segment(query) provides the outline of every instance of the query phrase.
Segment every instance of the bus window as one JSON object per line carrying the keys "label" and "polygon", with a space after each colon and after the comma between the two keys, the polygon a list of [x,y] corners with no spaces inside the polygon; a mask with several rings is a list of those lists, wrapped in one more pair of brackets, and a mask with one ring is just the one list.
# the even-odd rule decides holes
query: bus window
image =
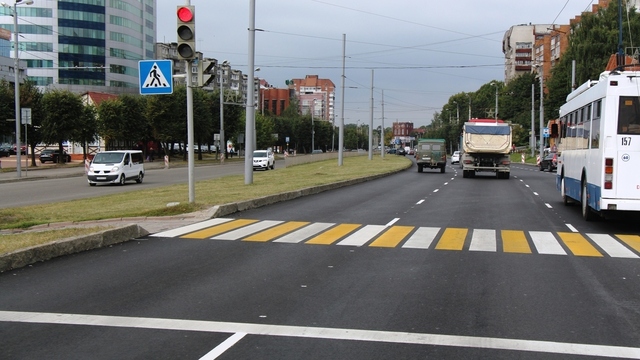
{"label": "bus window", "polygon": [[601,120],[598,118],[591,121],[591,139],[590,148],[593,149],[598,149],[599,147],[600,131],[600,124]]}
{"label": "bus window", "polygon": [[638,97],[629,97],[621,96],[619,102],[618,129],[618,134],[640,134],[640,102]]}

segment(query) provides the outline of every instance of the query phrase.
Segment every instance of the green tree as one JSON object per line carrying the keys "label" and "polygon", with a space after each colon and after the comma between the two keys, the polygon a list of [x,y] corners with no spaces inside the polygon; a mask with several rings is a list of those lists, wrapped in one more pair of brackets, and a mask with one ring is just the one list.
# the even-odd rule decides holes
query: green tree
{"label": "green tree", "polygon": [[[42,100],[45,112],[41,126],[42,134],[42,140],[48,144],[58,144],[60,154],[63,154],[63,142],[68,141],[73,141],[76,128],[84,126],[82,122],[84,107],[79,96],[68,91],[60,90],[56,90],[45,93]],[[57,161],[61,162],[64,160],[64,156],[59,156]]]}
{"label": "green tree", "polygon": [[122,121],[124,112],[124,104],[118,99],[107,99],[100,103],[97,109],[98,118],[97,119],[97,125],[98,133],[104,141],[107,150],[116,149],[118,140],[124,137],[123,131],[126,131],[126,124]]}
{"label": "green tree", "polygon": [[76,129],[75,130],[73,136],[73,140],[81,144],[83,151],[83,159],[87,159],[87,152],[89,144],[94,142],[98,140],[97,127],[97,110],[94,106],[90,105],[85,105],[81,117],[81,121],[83,125]]}
{"label": "green tree", "polygon": [[[544,119],[554,119],[558,118],[560,106],[564,104],[566,97],[571,91],[573,85],[578,86],[590,79],[597,80],[601,73],[605,71],[606,65],[611,55],[617,53],[619,32],[618,13],[618,7],[612,1],[609,6],[595,13],[586,12],[582,14],[580,22],[572,25],[568,48],[558,62],[552,69],[551,76],[547,81],[546,86],[549,95],[545,97],[544,109],[545,113]],[[628,14],[624,5],[622,10],[623,48],[631,47],[634,35],[640,33],[640,18],[635,8],[631,8]],[[575,59],[576,65],[576,80],[574,85],[571,80],[572,63]]]}
{"label": "green tree", "polygon": [[[42,142],[42,135],[41,126],[44,115],[43,102],[42,103],[43,95],[33,82],[29,81],[25,81],[20,87],[21,105],[21,109],[27,108],[31,110],[31,124],[26,126],[26,131],[22,135],[25,139],[25,143],[29,148],[30,157],[32,166],[36,166],[36,162],[35,149],[36,145]],[[21,129],[25,129],[24,124]]]}

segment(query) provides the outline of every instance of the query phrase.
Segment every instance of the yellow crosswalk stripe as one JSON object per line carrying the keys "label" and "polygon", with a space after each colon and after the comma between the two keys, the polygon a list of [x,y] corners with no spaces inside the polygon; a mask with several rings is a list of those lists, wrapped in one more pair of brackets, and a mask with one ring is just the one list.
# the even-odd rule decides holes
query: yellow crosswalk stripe
{"label": "yellow crosswalk stripe", "polygon": [[222,224],[198,231],[185,235],[181,236],[181,238],[196,239],[204,239],[212,237],[222,233],[249,225],[258,221],[259,220],[242,219],[238,219],[240,220],[235,220]]}
{"label": "yellow crosswalk stripe", "polygon": [[523,231],[507,230],[502,230],[501,234],[503,245],[503,251],[506,253],[520,253],[531,254],[532,251],[527,240],[525,235]]}
{"label": "yellow crosswalk stripe", "polygon": [[310,222],[305,222],[291,221],[257,233],[243,239],[243,241],[266,242],[272,240],[290,232],[297,229],[307,225]]}
{"label": "yellow crosswalk stripe", "polygon": [[456,228],[447,228],[444,232],[436,246],[435,249],[440,250],[461,250],[463,249],[468,229]]}
{"label": "yellow crosswalk stripe", "polygon": [[[470,237],[469,251],[479,251],[480,240],[487,244],[502,244],[502,253],[539,254],[570,254],[583,257],[632,258],[640,258],[640,235],[629,235],[583,234],[571,232],[549,232],[510,230],[487,230],[456,228],[424,228],[413,226],[394,226],[350,224],[316,223],[304,221],[263,221],[251,219],[224,219],[223,223],[219,221],[209,224],[204,221],[202,226],[191,225],[172,230],[175,234],[161,235],[168,237],[178,237],[188,239],[219,239],[243,231],[235,235],[233,240],[256,242],[280,241],[298,243],[331,245],[344,243],[350,241],[358,246],[368,245],[370,247],[391,248],[400,247],[428,249],[432,241],[436,241],[435,250],[464,251],[467,237]],[[500,252],[500,248],[484,246],[485,251]],[[428,245],[416,246],[415,240],[428,241]],[[428,233],[423,232],[424,229],[430,229]],[[408,238],[409,242],[402,245]],[[370,228],[374,230],[365,231]]]}
{"label": "yellow crosswalk stripe", "polygon": [[577,233],[557,232],[560,238],[574,255],[578,256],[597,257],[603,257],[602,253],[601,253],[584,237],[581,234]]}
{"label": "yellow crosswalk stripe", "polygon": [[368,246],[375,247],[383,247],[392,248],[397,246],[415,227],[411,226],[392,226],[383,233],[373,242]]}
{"label": "yellow crosswalk stripe", "polygon": [[314,244],[329,245],[333,243],[339,239],[350,233],[362,225],[358,224],[342,224],[334,227],[312,238],[304,243],[309,244]]}
{"label": "yellow crosswalk stripe", "polygon": [[636,235],[616,235],[616,237],[617,237],[633,249],[638,252],[640,252],[640,236]]}

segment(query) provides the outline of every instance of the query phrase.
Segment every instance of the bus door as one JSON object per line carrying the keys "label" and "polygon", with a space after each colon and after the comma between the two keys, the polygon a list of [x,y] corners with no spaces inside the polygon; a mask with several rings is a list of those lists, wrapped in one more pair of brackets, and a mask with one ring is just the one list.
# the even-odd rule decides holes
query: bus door
{"label": "bus door", "polygon": [[[617,157],[613,161],[614,177],[613,182],[616,193],[616,197],[626,199],[640,199],[640,177],[638,177],[638,169],[640,169],[640,152],[636,146],[636,150],[632,150],[632,148],[618,148]],[[633,140],[640,142],[640,136],[633,136]]]}

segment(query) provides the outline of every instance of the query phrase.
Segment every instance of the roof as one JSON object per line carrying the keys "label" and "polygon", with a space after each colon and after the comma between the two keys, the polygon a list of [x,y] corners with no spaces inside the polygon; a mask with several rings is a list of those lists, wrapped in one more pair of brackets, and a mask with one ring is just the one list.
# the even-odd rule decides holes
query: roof
{"label": "roof", "polygon": [[104,93],[96,92],[87,92],[81,95],[81,96],[85,104],[97,106],[102,102],[106,100],[110,100],[117,99],[118,95]]}

